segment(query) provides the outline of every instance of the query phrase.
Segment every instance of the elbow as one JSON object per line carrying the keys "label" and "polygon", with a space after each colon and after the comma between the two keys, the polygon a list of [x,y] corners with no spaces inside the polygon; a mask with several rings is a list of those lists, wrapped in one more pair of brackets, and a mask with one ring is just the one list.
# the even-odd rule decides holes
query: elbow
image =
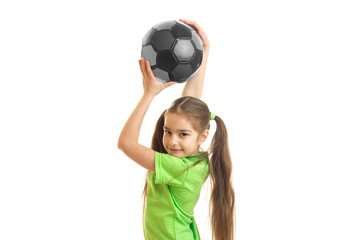
{"label": "elbow", "polygon": [[122,139],[120,138],[118,142],[118,149],[124,152],[125,153],[133,149],[137,142],[132,141],[127,139]]}
{"label": "elbow", "polygon": [[117,147],[118,145],[118,149],[122,150],[122,152],[125,147],[125,141],[120,138],[119,137],[118,143]]}

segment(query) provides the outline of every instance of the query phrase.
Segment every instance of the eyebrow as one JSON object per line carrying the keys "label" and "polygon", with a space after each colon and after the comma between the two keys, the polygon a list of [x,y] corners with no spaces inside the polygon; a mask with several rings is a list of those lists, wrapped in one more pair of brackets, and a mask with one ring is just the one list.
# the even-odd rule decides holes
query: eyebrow
{"label": "eyebrow", "polygon": [[[176,129],[176,132],[193,132],[191,130],[185,129]],[[171,132],[171,129],[165,126],[164,125],[164,130],[170,130]]]}

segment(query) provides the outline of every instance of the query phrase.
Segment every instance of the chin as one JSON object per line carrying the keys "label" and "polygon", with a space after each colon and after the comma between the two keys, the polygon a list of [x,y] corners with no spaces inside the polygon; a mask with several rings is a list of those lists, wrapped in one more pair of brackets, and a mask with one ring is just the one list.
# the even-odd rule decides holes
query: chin
{"label": "chin", "polygon": [[166,151],[169,153],[167,154],[169,154],[176,157],[181,158],[187,157],[186,156],[183,151],[179,152]]}

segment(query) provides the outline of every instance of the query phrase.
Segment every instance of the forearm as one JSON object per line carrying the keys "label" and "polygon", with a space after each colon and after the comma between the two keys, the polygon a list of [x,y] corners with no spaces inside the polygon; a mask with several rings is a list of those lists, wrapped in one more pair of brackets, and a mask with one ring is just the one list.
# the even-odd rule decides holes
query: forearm
{"label": "forearm", "polygon": [[153,99],[153,96],[144,94],[142,97],[134,110],[127,121],[119,137],[118,143],[118,147],[121,148],[121,146],[125,143],[138,142],[138,140],[142,123],[145,115]]}
{"label": "forearm", "polygon": [[127,156],[140,165],[150,171],[155,171],[155,151],[152,149],[142,145],[138,142],[141,126],[144,119],[146,113],[154,97],[158,94],[164,89],[174,84],[174,82],[169,82],[162,84],[158,83],[152,72],[149,61],[145,63],[145,59],[143,57],[139,62],[139,66],[143,76],[143,83],[144,93],[142,97],[130,116],[125,124],[121,133],[118,140],[118,148],[122,150]]}
{"label": "forearm", "polygon": [[202,63],[199,70],[198,71],[191,79],[187,81],[184,87],[182,94],[182,96],[190,96],[195,97],[200,99],[201,97],[204,84],[205,75],[207,63],[208,56],[208,52],[204,52],[203,59]]}

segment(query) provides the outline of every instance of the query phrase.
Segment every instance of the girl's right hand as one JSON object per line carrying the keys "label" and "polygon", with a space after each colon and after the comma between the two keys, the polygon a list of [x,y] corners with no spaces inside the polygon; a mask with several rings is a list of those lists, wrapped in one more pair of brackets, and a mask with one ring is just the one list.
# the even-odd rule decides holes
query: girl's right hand
{"label": "girl's right hand", "polygon": [[144,61],[146,60],[142,57],[138,62],[139,62],[139,66],[143,77],[143,83],[144,95],[149,95],[153,97],[157,95],[163,90],[168,87],[175,84],[175,82],[171,82],[163,83],[163,84],[157,81],[151,69],[149,61]]}

